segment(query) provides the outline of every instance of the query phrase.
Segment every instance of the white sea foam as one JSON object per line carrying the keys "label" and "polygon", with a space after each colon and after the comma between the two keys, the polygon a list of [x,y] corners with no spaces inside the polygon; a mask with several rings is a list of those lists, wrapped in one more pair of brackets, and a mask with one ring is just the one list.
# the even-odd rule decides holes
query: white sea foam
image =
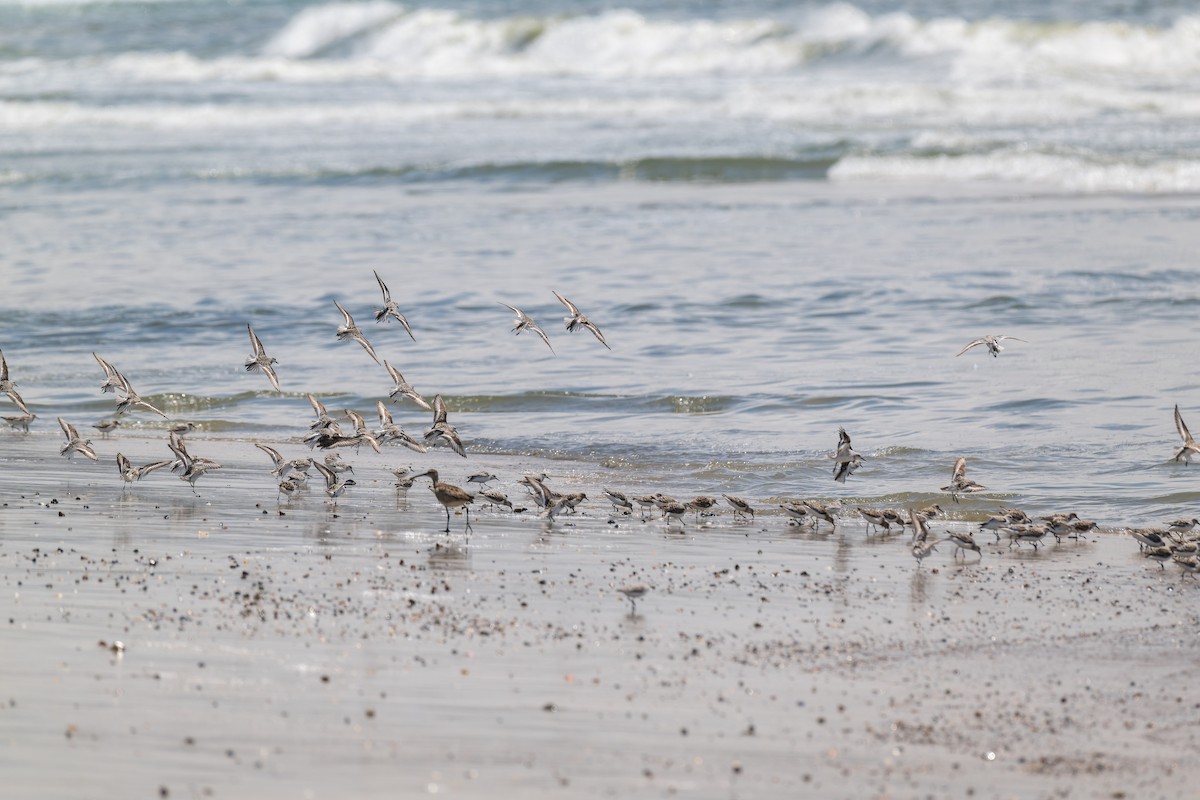
{"label": "white sea foam", "polygon": [[603,79],[634,77],[801,74],[812,64],[835,57],[839,74],[853,76],[855,69],[908,81],[934,81],[944,84],[1041,86],[1062,83],[1118,85],[1171,82],[1200,83],[1200,16],[1183,16],[1165,28],[1116,22],[1039,23],[996,18],[973,22],[950,17],[922,20],[902,11],[872,17],[851,4],[837,3],[785,18],[707,19],[666,19],[620,8],[591,14],[481,18],[446,9],[408,9],[390,0],[315,5],[302,10],[255,51],[212,58],[186,53],[138,51],[112,57],[106,66],[142,81],[193,81],[216,80],[307,82],[419,78],[482,79],[511,76],[572,76]]}
{"label": "white sea foam", "polygon": [[400,16],[404,11],[403,7],[387,0],[360,3],[342,2],[306,8],[298,14],[275,36],[263,48],[263,54],[269,57],[304,58],[315,56],[348,39],[362,34]]}
{"label": "white sea foam", "polygon": [[877,181],[881,180],[960,183],[973,182],[1008,182],[1050,187],[1081,193],[1106,192],[1155,193],[1200,191],[1200,163],[1186,160],[1169,160],[1146,164],[1128,163],[1108,163],[1080,156],[1048,154],[1012,148],[985,155],[943,155],[931,157],[899,156],[873,157],[845,157],[830,169],[829,178],[834,181]]}

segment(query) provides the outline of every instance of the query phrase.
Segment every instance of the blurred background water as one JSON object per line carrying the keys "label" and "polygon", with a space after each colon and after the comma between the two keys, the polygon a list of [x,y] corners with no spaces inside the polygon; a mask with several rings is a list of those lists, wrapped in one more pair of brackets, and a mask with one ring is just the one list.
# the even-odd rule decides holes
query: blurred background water
{"label": "blurred background water", "polygon": [[[173,417],[199,422],[204,436],[289,439],[308,427],[307,391],[370,416],[392,382],[357,345],[335,342],[336,299],[354,314],[379,352],[427,396],[441,391],[471,452],[586,461],[630,486],[669,477],[699,491],[841,498],[848,502],[916,502],[936,497],[959,454],[990,492],[962,505],[973,512],[1007,503],[1070,508],[1115,524],[1193,513],[1200,470],[1174,464],[1173,404],[1200,426],[1200,386],[1193,367],[1200,273],[1196,268],[1200,135],[1200,18],[1184,3],[466,2],[0,2],[0,347],[37,420],[33,432],[57,437],[56,414],[85,426],[111,413],[91,351],[100,352]],[[278,364],[284,397],[240,367],[250,350],[244,324],[251,321]],[[869,461],[844,487],[832,483],[827,460],[844,425]],[[573,300],[605,331],[612,353],[586,333],[566,334],[552,288]],[[375,268],[381,273],[416,334],[374,323]],[[529,334],[511,338],[505,302],[526,309],[550,334],[557,356]],[[997,360],[962,345],[989,332],[1021,336]],[[398,404],[396,419],[419,434],[429,415]],[[162,421],[136,414],[134,428],[159,429]]]}

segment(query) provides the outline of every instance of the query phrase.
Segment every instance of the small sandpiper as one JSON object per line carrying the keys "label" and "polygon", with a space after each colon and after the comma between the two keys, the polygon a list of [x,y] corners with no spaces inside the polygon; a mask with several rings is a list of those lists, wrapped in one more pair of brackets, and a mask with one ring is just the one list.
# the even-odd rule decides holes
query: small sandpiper
{"label": "small sandpiper", "polygon": [[402,325],[406,332],[415,343],[415,338],[406,318],[399,310],[392,298],[389,290],[377,271],[373,271],[382,293],[383,299],[383,307],[374,313],[376,322],[385,322],[391,319],[395,319]]}
{"label": "small sandpiper", "polygon": [[610,489],[604,488],[603,492],[612,505],[614,510],[623,513],[631,513],[633,509],[633,504],[624,493]]}
{"label": "small sandpiper", "polygon": [[636,614],[636,601],[646,595],[649,591],[649,587],[644,584],[638,584],[619,588],[617,591],[625,596],[631,602],[631,608],[630,615]]}
{"label": "small sandpiper", "polygon": [[966,457],[959,457],[954,464],[951,483],[947,486],[942,487],[942,491],[949,492],[955,502],[959,502],[959,495],[975,493],[986,490],[986,487],[966,478]]}
{"label": "small sandpiper", "polygon": [[513,324],[513,334],[518,335],[525,330],[530,330],[537,334],[550,350],[553,354],[554,352],[547,335],[529,315],[517,308],[505,303],[499,303],[514,312],[517,316]]}
{"label": "small sandpiper", "polygon": [[92,448],[90,440],[83,440],[73,425],[65,421],[62,417],[57,417],[58,421],[66,439],[66,443],[60,450],[60,454],[70,459],[77,453],[94,461],[98,461],[98,456]]}
{"label": "small sandpiper", "polygon": [[376,363],[381,363],[372,346],[360,329],[355,323],[353,317],[335,300],[335,305],[344,317],[344,324],[337,329],[336,337],[340,341],[349,339],[358,342]]}
{"label": "small sandpiper", "polygon": [[132,465],[128,458],[121,453],[116,453],[116,460],[119,472],[126,487],[136,481],[140,481],[142,477],[154,471],[171,465],[172,460],[164,460],[136,467]]}
{"label": "small sandpiper", "polygon": [[260,339],[254,331],[251,325],[247,322],[247,328],[254,353],[245,361],[244,365],[247,372],[256,372],[260,371],[266,375],[275,391],[280,391],[280,385],[273,365],[278,363],[277,359],[268,356]]}
{"label": "small sandpiper", "polygon": [[994,357],[997,357],[1005,348],[999,343],[1005,340],[1013,340],[1027,343],[1027,341],[1014,336],[1004,335],[999,335],[993,336],[989,335],[974,340],[967,344],[956,356],[960,356],[977,346],[986,346],[989,353]]}
{"label": "small sandpiper", "polygon": [[748,516],[753,520],[755,516],[755,509],[746,501],[739,496],[722,495],[729,505],[733,508],[735,517],[740,516],[744,517]]}
{"label": "small sandpiper", "polygon": [[593,323],[570,301],[555,291],[554,296],[570,311],[571,316],[563,318],[568,332],[573,332],[581,327],[591,331],[597,340],[608,349],[611,350],[599,328]]}
{"label": "small sandpiper", "polygon": [[395,384],[389,393],[389,397],[394,403],[401,397],[407,397],[421,408],[427,411],[433,411],[432,406],[412,387],[398,370],[385,360],[384,365]]}
{"label": "small sandpiper", "polygon": [[1193,438],[1181,415],[1178,405],[1174,407],[1174,418],[1177,430],[1181,438],[1183,443],[1179,450],[1174,454],[1174,460],[1178,462],[1182,460],[1186,465],[1190,464],[1190,459],[1200,453],[1200,447]]}
{"label": "small sandpiper", "polygon": [[337,498],[344,494],[347,489],[356,485],[356,481],[352,478],[339,480],[336,473],[324,464],[317,462],[313,462],[313,466],[322,476],[325,480],[326,485],[325,492],[330,499],[331,505],[336,508]]}

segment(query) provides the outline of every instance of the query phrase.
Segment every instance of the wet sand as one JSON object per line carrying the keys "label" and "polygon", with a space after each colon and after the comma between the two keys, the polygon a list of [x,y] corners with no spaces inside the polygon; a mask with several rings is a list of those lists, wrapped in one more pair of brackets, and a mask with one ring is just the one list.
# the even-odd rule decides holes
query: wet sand
{"label": "wet sand", "polygon": [[[1140,558],[1135,541],[1116,531],[1034,550],[986,542],[981,562],[956,563],[947,544],[918,567],[901,537],[870,537],[857,518],[814,534],[774,515],[739,523],[727,511],[678,527],[610,514],[600,488],[692,494],[687,486],[656,485],[587,464],[436,454],[410,460],[454,482],[481,468],[498,474],[515,502],[520,473],[546,470],[557,488],[590,494],[580,513],[548,524],[529,513],[481,510],[467,540],[460,515],[443,534],[445,516],[424,481],[399,494],[384,467],[410,463],[394,451],[352,457],[360,483],[331,511],[317,490],[279,505],[264,457],[245,442],[195,440],[192,451],[228,465],[198,482],[199,499],[176,477],[160,471],[123,493],[111,455],[118,447],[137,462],[163,457],[159,439],[98,440],[101,463],[65,463],[53,435],[4,435],[0,467],[0,588],[5,636],[0,658],[0,754],[7,796],[27,798],[255,797],[261,798],[665,796],[710,797],[1191,797],[1197,782],[1200,583]],[[636,583],[652,587],[633,613],[618,588]]]}

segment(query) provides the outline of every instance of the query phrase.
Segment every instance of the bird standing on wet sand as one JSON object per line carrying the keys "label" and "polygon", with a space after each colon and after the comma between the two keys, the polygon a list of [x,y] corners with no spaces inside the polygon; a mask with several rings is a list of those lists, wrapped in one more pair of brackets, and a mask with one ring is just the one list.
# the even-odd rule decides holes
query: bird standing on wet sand
{"label": "bird standing on wet sand", "polygon": [[914,537],[912,547],[912,554],[917,559],[919,568],[924,558],[931,554],[935,549],[940,540],[930,537],[930,533],[926,519],[916,511],[910,510],[909,521],[914,530]]}
{"label": "bird standing on wet sand", "polygon": [[508,304],[500,302],[518,316],[514,321],[512,331],[518,336],[523,330],[530,330],[537,334],[552,352],[554,352],[547,335],[529,315],[517,308]]}
{"label": "bird standing on wet sand", "polygon": [[373,271],[383,296],[383,307],[374,313],[377,322],[384,322],[393,317],[402,325],[406,332],[415,343],[415,338],[408,322],[404,315],[400,312],[396,304],[391,297],[389,290],[377,271]]}
{"label": "bird standing on wet sand", "polygon": [[446,525],[445,532],[450,533],[450,508],[464,507],[466,515],[465,531],[470,529],[469,505],[474,501],[474,495],[457,486],[442,482],[436,469],[430,469],[425,472],[413,477],[429,477],[431,481],[431,490],[437,500],[446,509]]}
{"label": "bird standing on wet sand", "polygon": [[277,363],[277,359],[268,356],[260,339],[255,333],[251,325],[247,322],[247,329],[254,353],[251,357],[246,360],[244,365],[247,372],[261,371],[267,376],[275,391],[280,391],[279,383],[273,365]]}
{"label": "bird standing on wet sand", "polygon": [[726,495],[722,495],[734,510],[734,516],[748,516],[753,520],[755,513],[754,508],[742,498],[735,496]]}
{"label": "bird standing on wet sand", "polygon": [[568,332],[573,332],[582,326],[592,332],[599,342],[611,350],[599,328],[593,323],[570,301],[555,291],[554,296],[570,311],[571,316],[563,318]]}
{"label": "bird standing on wet sand", "polygon": [[999,342],[1006,340],[1013,340],[1027,343],[1027,340],[1021,339],[1017,337],[1005,335],[999,335],[997,336],[987,336],[976,339],[967,344],[956,356],[957,357],[962,355],[973,348],[979,346],[986,346],[990,354],[994,357],[998,357],[999,353],[1005,349]]}
{"label": "bird standing on wet sand", "polygon": [[956,547],[955,554],[956,558],[961,551],[964,561],[966,560],[965,552],[969,550],[977,553],[981,561],[983,552],[974,540],[972,534],[968,531],[954,531],[952,530],[947,532],[947,540]]}
{"label": "bird standing on wet sand", "polygon": [[1,417],[12,429],[22,428],[24,432],[28,433],[30,425],[38,416],[31,412],[23,402],[17,402],[17,398],[12,398],[22,413],[18,415],[5,415]]}
{"label": "bird standing on wet sand", "polygon": [[1173,459],[1177,462],[1181,460],[1187,465],[1190,464],[1190,459],[1200,453],[1200,446],[1195,442],[1182,417],[1177,403],[1174,410],[1174,418],[1177,431],[1182,439],[1183,443],[1179,450],[1175,454]]}
{"label": "bird standing on wet sand", "polygon": [[631,608],[630,615],[636,614],[636,601],[646,595],[650,588],[644,584],[637,584],[635,585],[619,588],[617,591],[625,596],[631,602]]}
{"label": "bird standing on wet sand", "polygon": [[631,513],[633,509],[633,504],[625,494],[621,492],[604,488],[603,492],[612,505],[615,511],[627,513]]}
{"label": "bird standing on wet sand", "polygon": [[335,300],[335,305],[344,317],[344,324],[337,329],[336,336],[338,340],[345,340],[349,339],[358,342],[376,363],[381,363],[373,348],[360,329],[355,323],[353,317]]}

